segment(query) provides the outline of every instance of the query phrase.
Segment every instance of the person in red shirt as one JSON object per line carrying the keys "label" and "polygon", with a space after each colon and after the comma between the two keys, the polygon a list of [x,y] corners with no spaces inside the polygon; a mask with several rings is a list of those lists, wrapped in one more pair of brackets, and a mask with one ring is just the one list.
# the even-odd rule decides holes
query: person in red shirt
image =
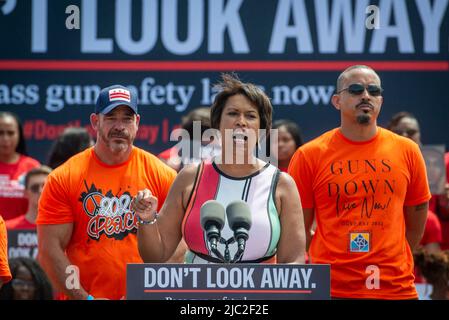
{"label": "person in red shirt", "polygon": [[431,300],[449,300],[449,252],[448,250],[431,253],[422,249],[418,249],[414,254],[414,259],[418,269],[425,277],[428,283],[432,285],[432,292],[430,296]]}
{"label": "person in red shirt", "polygon": [[[439,196],[433,195],[429,203],[429,207],[424,233],[419,245],[424,247],[428,253],[434,253],[441,250],[440,246],[442,241],[442,227],[438,217],[435,213],[436,211],[436,200]],[[402,112],[397,113],[391,118],[387,128],[395,133],[410,139],[422,147],[420,126],[416,117],[412,114],[403,110]],[[420,280],[419,275],[415,281],[417,284]]]}
{"label": "person in red shirt", "polygon": [[[304,144],[303,139],[300,128],[295,122],[285,119],[274,121],[273,125],[273,129],[278,129],[278,153],[277,157],[278,163],[278,168],[284,172],[288,172],[288,166],[291,159],[293,155],[298,148]],[[274,143],[273,146],[277,146]]]}
{"label": "person in red shirt", "polygon": [[[416,253],[422,252],[424,251],[428,254],[437,254],[441,252],[442,234],[442,229],[440,221],[437,215],[430,210],[429,209],[426,221],[425,230],[422,238],[418,247],[414,252],[414,258],[416,258]],[[415,283],[418,284],[428,283],[427,279],[423,277],[423,275],[419,267],[418,267],[416,259],[414,259],[415,266],[414,267]]]}
{"label": "person in red shirt", "polygon": [[25,179],[25,194],[27,198],[29,203],[27,212],[23,215],[17,217],[6,221],[6,226],[8,230],[35,230],[36,226],[35,222],[37,217],[38,209],[38,202],[45,182],[48,175],[50,174],[51,170],[48,166],[42,166],[31,170],[26,174]]}
{"label": "person in red shirt", "polygon": [[419,244],[424,247],[429,253],[433,253],[437,252],[441,250],[442,234],[442,229],[440,221],[436,214],[429,210],[428,213],[426,222],[425,229],[423,236]]}
{"label": "person in red shirt", "polygon": [[445,194],[435,197],[435,209],[438,216],[441,222],[442,228],[442,244],[441,246],[443,250],[449,250],[449,152],[445,154],[446,176]]}
{"label": "person in red shirt", "polygon": [[48,155],[48,159],[47,164],[50,168],[54,169],[62,164],[74,155],[94,145],[94,142],[89,133],[87,129],[82,127],[69,127],[64,130],[54,142],[52,146]]}
{"label": "person in red shirt", "polygon": [[0,112],[0,215],[6,220],[13,218],[27,211],[28,202],[24,195],[23,176],[31,169],[39,166],[39,161],[27,156],[26,147],[22,126],[17,115],[11,112]]}
{"label": "person in red shirt", "polygon": [[189,164],[197,164],[204,160],[210,160],[221,152],[218,144],[210,141],[205,136],[205,132],[211,128],[210,119],[210,107],[200,107],[190,111],[186,116],[182,117],[181,128],[180,126],[182,137],[178,144],[158,154],[159,159],[178,172],[185,166]]}

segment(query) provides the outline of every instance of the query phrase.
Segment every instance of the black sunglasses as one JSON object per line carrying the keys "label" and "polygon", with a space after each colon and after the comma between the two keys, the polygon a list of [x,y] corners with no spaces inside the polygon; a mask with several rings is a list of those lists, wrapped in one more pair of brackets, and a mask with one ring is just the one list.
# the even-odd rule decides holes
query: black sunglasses
{"label": "black sunglasses", "polygon": [[392,131],[397,134],[402,135],[406,134],[406,136],[412,136],[419,132],[419,130],[415,129],[396,129]]}
{"label": "black sunglasses", "polygon": [[354,95],[362,95],[365,90],[366,89],[371,96],[379,96],[382,94],[383,90],[380,86],[371,84],[367,86],[365,86],[361,84],[355,83],[357,84],[352,84],[345,88],[337,92],[338,94],[346,90],[351,94]]}
{"label": "black sunglasses", "polygon": [[38,193],[40,191],[41,187],[43,187],[44,184],[34,184],[30,186],[29,185],[29,190],[34,193]]}

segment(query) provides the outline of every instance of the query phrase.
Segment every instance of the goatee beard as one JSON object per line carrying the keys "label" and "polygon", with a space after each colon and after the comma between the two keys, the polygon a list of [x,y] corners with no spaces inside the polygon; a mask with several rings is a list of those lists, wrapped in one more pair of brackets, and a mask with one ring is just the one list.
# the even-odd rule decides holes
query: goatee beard
{"label": "goatee beard", "polygon": [[370,115],[366,114],[362,114],[357,116],[356,120],[358,124],[365,125],[369,124],[371,117]]}

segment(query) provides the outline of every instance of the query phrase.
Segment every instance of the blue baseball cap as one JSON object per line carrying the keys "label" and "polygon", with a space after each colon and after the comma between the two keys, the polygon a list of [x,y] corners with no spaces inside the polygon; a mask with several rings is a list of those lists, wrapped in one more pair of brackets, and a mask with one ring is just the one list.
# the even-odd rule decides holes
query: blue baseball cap
{"label": "blue baseball cap", "polygon": [[128,106],[132,109],[134,113],[138,113],[137,97],[137,93],[133,90],[124,86],[120,85],[114,85],[102,89],[97,99],[95,107],[95,113],[107,114],[115,108],[122,105]]}

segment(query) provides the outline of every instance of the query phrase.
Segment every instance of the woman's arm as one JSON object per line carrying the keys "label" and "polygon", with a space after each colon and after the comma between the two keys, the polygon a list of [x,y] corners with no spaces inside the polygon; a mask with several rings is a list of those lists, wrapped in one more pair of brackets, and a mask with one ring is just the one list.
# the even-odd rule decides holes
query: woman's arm
{"label": "woman's arm", "polygon": [[[157,217],[157,221],[153,224],[140,224],[137,232],[138,246],[139,252],[144,262],[165,262],[171,257],[178,245],[182,237],[182,233],[181,226],[187,204],[187,198],[193,187],[197,166],[187,166],[177,176]],[[133,208],[142,221],[150,221],[154,219],[157,206],[157,200],[148,189],[138,192],[137,196],[133,198]]]}
{"label": "woman's arm", "polygon": [[294,181],[287,173],[281,173],[276,191],[276,202],[277,208],[280,213],[281,231],[281,235],[277,250],[277,259],[278,263],[297,263],[304,264],[305,242],[306,242],[303,213],[298,190]]}

